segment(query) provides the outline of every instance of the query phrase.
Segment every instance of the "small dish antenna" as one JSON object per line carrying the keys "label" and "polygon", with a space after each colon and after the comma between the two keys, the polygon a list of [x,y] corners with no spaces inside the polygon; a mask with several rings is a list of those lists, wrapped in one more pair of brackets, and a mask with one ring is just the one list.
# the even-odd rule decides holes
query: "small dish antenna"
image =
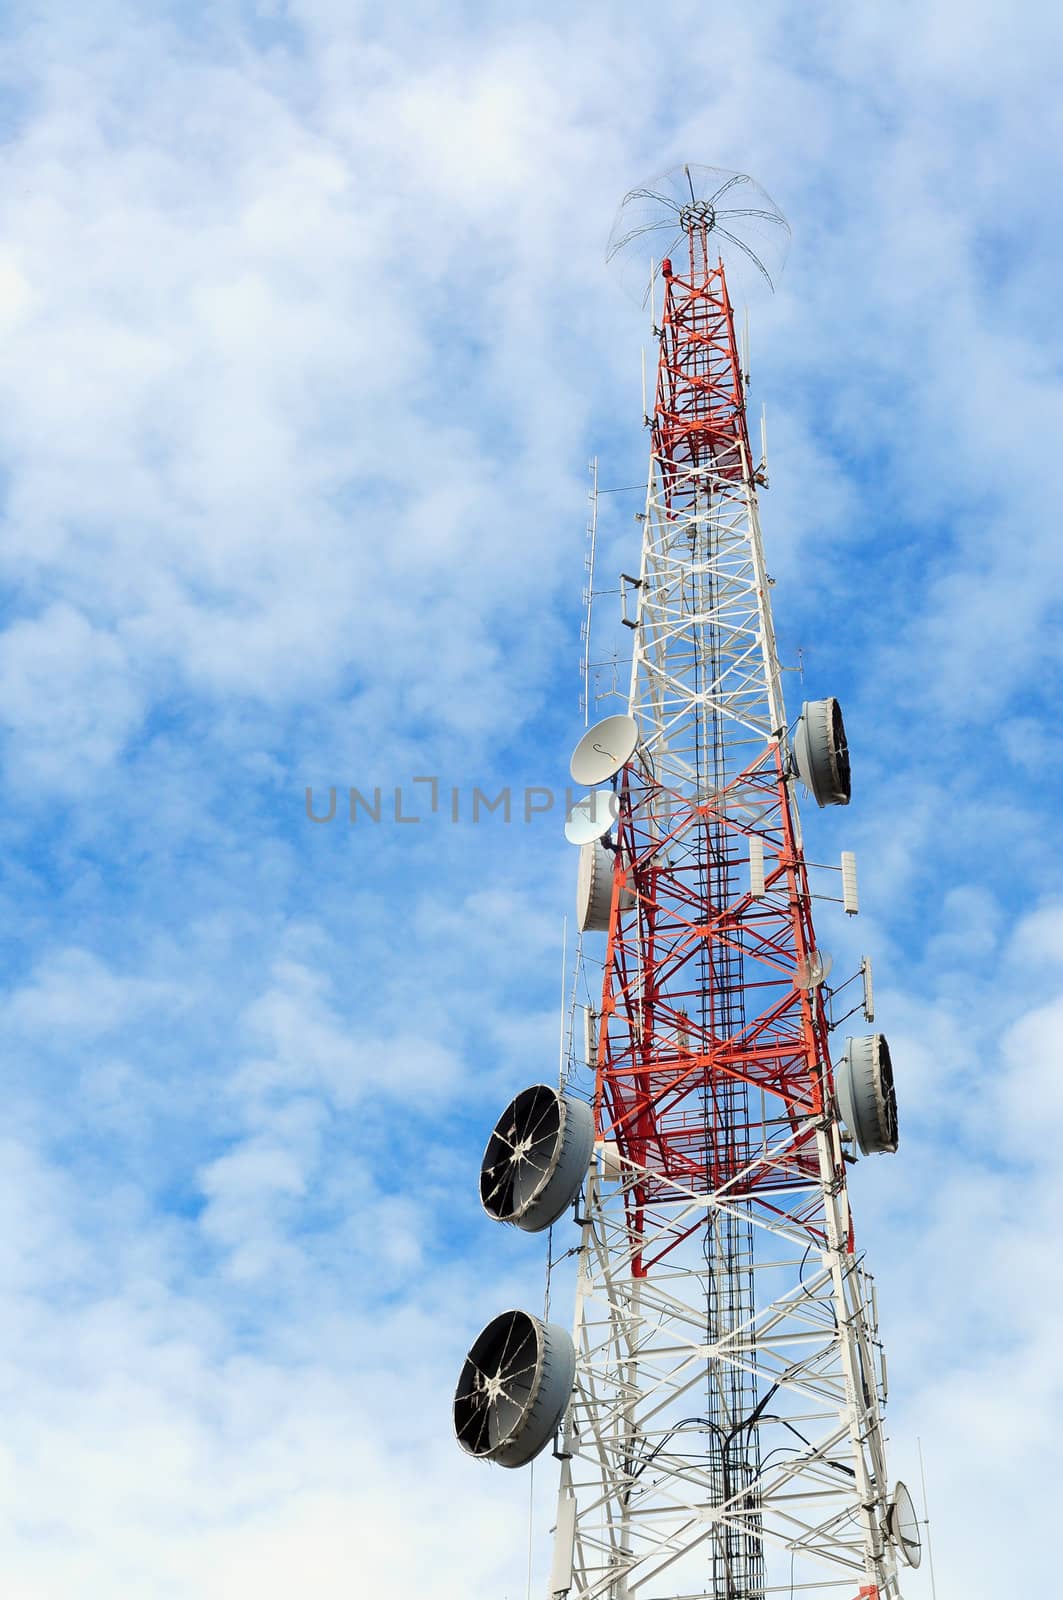
{"label": "small dish antenna", "polygon": [[577,745],[570,761],[571,776],[576,783],[590,787],[607,782],[627,764],[637,747],[639,731],[636,720],[625,714],[617,714],[601,720],[586,732]]}
{"label": "small dish antenna", "polygon": [[833,957],[829,952],[813,950],[809,956],[798,960],[795,978],[796,986],[801,989],[812,990],[823,984],[833,968]]}
{"label": "small dish antenna", "polygon": [[919,1568],[922,1554],[922,1541],[918,1519],[911,1494],[903,1482],[897,1481],[887,1517],[887,1529],[906,1564],[913,1568]]}
{"label": "small dish antenna", "polygon": [[573,806],[565,825],[565,836],[568,842],[578,846],[591,843],[607,834],[619,815],[620,803],[619,798],[612,790],[594,789]]}

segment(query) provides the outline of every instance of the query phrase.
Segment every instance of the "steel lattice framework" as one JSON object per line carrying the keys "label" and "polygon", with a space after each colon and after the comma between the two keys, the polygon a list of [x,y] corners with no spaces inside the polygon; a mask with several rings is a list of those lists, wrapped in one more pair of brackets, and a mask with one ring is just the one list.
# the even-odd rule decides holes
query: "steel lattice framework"
{"label": "steel lattice framework", "polygon": [[[814,982],[815,941],[747,429],[744,386],[725,274],[704,213],[684,218],[688,259],[662,265],[664,297],[629,708],[640,727],[639,750],[620,776],[614,884],[597,1032],[595,1106],[599,1152],[585,1195],[576,1297],[577,1389],[565,1425],[551,1594],[590,1600],[679,1600],[692,1595],[741,1600],[813,1592],[897,1600],[895,1548],[884,1531],[889,1502],[880,1411],[884,1383],[870,1283],[855,1252],[822,991]],[[752,893],[752,855],[764,860],[764,890]]]}

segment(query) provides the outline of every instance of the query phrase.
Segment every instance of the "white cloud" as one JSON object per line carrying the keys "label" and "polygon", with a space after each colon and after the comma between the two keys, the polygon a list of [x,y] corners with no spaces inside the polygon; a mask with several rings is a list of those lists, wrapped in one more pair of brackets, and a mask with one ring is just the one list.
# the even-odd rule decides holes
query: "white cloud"
{"label": "white cloud", "polygon": [[84,616],[67,604],[55,604],[31,619],[14,621],[0,637],[0,715],[8,732],[6,769],[9,782],[18,789],[77,793],[90,786],[101,771],[113,763],[142,716],[143,698],[120,643],[107,631],[94,628]]}
{"label": "white cloud", "polygon": [[188,1001],[178,985],[161,980],[117,975],[92,953],[82,949],[70,948],[51,953],[26,984],[9,994],[5,1011],[7,1023],[17,1030],[59,1032],[60,1037],[75,1035],[82,1040],[108,1033],[136,1019],[156,1020],[172,1014]]}
{"label": "white cloud", "polygon": [[1063,966],[1063,903],[1053,902],[1037,906],[1020,920],[1014,930],[1011,942],[1010,953],[1013,959],[1031,967],[1035,972],[1045,966]]}

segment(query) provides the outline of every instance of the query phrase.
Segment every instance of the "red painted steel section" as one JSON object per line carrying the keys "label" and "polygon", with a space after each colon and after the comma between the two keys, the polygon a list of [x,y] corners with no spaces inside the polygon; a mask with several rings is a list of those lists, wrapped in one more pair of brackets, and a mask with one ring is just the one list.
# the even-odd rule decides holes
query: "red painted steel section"
{"label": "red painted steel section", "polygon": [[[773,738],[732,781],[761,802],[755,827],[735,818],[750,814],[749,804],[729,809],[647,783],[635,763],[622,774],[614,889],[601,1010],[596,1105],[599,1133],[648,1172],[630,1198],[629,1222],[636,1240],[635,1273],[644,1275],[696,1228],[673,1222],[674,1190],[666,1197],[662,1177],[699,1191],[723,1189],[762,1216],[786,1215],[821,1243],[824,1207],[812,1128],[830,1085],[827,1023],[820,991],[799,987],[796,976],[815,948],[806,867],[797,838],[780,747]],[[708,263],[705,234],[693,228],[686,276],[663,262],[665,294],[652,440],[664,501],[679,516],[688,502],[691,467],[711,463],[715,476],[740,485],[752,473],[740,363],[722,262]],[[749,895],[749,836],[755,832],[763,839],[767,894],[758,900]],[[790,1134],[784,1155],[768,1160],[764,1151]],[[659,822],[667,798],[671,832],[662,841]],[[620,888],[634,890],[634,908],[620,910]]]}

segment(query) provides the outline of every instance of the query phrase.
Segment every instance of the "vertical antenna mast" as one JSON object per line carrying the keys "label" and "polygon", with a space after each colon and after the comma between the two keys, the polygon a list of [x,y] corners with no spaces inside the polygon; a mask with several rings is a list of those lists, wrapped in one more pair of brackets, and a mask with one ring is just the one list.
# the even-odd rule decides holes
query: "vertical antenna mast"
{"label": "vertical antenna mast", "polygon": [[582,697],[585,727],[590,722],[591,690],[591,646],[598,511],[598,459],[595,455],[590,465],[592,485],[590,493],[591,513],[587,529],[588,547],[585,556],[586,583],[584,592],[585,610],[581,631],[584,647],[581,665]]}
{"label": "vertical antenna mast", "polygon": [[458,1439],[471,1454],[518,1466],[553,1439],[561,1470],[550,1600],[752,1600],[799,1591],[849,1600],[899,1600],[898,1562],[919,1563],[919,1526],[905,1486],[888,1487],[880,1411],[884,1400],[873,1294],[855,1246],[845,1167],[852,1156],[896,1149],[897,1127],[889,1049],[882,1034],[851,1039],[833,1066],[823,985],[831,962],[817,947],[795,796],[795,774],[821,806],[849,802],[849,762],[838,702],[806,701],[790,744],[766,578],[730,279],[770,277],[766,256],[789,232],[771,200],[746,176],[686,166],[627,196],[610,245],[622,266],[659,240],[663,300],[628,713],[591,726],[572,756],[572,778],[593,790],[565,829],[580,849],[578,928],[607,935],[593,1086],[524,1090],[497,1123],[481,1169],[481,1196],[488,1213],[533,1233],[552,1224],[577,1198],[578,1272],[573,1335],[519,1311],[494,1319],[471,1348],[454,1400]]}

